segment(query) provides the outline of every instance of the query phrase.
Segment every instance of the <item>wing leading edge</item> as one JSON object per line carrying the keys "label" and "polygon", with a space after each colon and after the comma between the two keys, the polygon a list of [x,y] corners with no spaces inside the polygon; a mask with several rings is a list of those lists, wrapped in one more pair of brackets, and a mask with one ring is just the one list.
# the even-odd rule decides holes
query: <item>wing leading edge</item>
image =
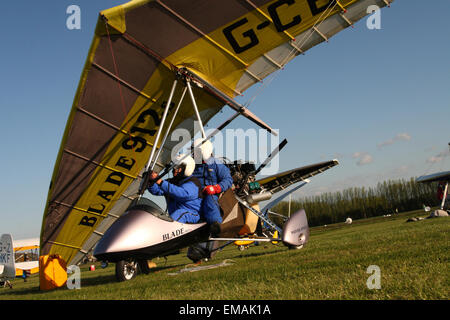
{"label": "wing leading edge", "polygon": [[274,175],[258,180],[257,181],[260,185],[263,190],[271,192],[273,194],[278,192],[284,190],[290,186],[298,182],[303,181],[311,177],[321,173],[339,164],[339,160],[335,159],[328,161],[314,164],[290,170]]}
{"label": "wing leading edge", "polygon": [[446,181],[450,181],[450,171],[443,171],[445,172],[440,172],[431,174],[429,175],[418,177],[415,182],[426,183],[441,181],[445,182]]}

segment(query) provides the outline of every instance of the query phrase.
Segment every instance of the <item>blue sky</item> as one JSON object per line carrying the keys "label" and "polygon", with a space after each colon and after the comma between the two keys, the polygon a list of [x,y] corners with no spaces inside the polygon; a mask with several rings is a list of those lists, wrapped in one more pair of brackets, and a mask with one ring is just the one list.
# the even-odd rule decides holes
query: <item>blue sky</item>
{"label": "blue sky", "polygon": [[[257,96],[249,107],[254,113],[279,130],[281,139],[287,138],[289,142],[280,155],[280,171],[334,158],[339,159],[340,165],[312,179],[310,184],[296,192],[294,196],[314,195],[355,186],[373,186],[386,179],[409,178],[450,168],[450,158],[448,154],[450,107],[450,27],[448,23],[449,1],[396,0],[391,7],[383,9],[381,16],[381,30],[368,30],[365,19],[361,20],[354,29],[348,28],[334,37],[293,60]],[[99,11],[119,4],[125,1],[88,0],[48,1],[32,1],[8,2],[3,5],[0,27],[3,31],[0,64],[0,107],[2,112],[1,141],[0,233],[11,232],[15,238],[38,237],[49,184],[64,128],[92,38]],[[67,7],[76,3],[81,9],[81,30],[66,29]],[[247,119],[238,119],[229,128],[249,128],[254,126]],[[226,109],[209,124],[214,127],[232,112]],[[250,89],[237,101],[244,103],[252,97],[257,89]]]}

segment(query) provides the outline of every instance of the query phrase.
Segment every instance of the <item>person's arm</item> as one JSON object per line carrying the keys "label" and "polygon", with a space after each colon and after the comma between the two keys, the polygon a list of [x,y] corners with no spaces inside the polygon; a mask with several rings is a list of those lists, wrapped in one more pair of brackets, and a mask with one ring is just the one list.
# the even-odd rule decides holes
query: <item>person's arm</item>
{"label": "person's arm", "polygon": [[147,188],[150,193],[154,195],[164,195],[164,192],[161,190],[160,185],[162,182],[161,178],[157,181],[155,181],[158,175],[156,172],[152,171],[150,174],[150,178],[148,187]]}
{"label": "person's arm", "polygon": [[164,195],[164,191],[161,188],[157,183],[153,183],[152,185],[148,187],[148,190],[151,194],[159,196]]}
{"label": "person's arm", "polygon": [[233,186],[233,180],[229,168],[225,165],[219,162],[215,158],[213,163],[209,164],[209,168],[214,168],[214,172],[216,177],[217,184],[213,185],[207,185],[203,190],[204,193],[211,195],[218,194],[227,190]]}
{"label": "person's arm", "polygon": [[229,168],[225,165],[220,163],[217,163],[217,180],[222,192],[223,192],[227,190],[232,187],[233,181]]}
{"label": "person's arm", "polygon": [[165,179],[159,186],[164,193],[170,197],[179,201],[182,201],[196,199],[198,196],[198,187],[194,183],[189,181],[185,183],[180,186],[177,186],[168,182]]}

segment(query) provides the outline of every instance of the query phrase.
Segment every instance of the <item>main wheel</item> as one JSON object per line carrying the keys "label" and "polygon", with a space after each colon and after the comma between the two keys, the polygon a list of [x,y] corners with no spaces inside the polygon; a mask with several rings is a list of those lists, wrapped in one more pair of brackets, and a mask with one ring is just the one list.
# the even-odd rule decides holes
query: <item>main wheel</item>
{"label": "main wheel", "polygon": [[117,261],[115,269],[116,273],[116,279],[121,282],[122,281],[128,281],[134,278],[135,278],[139,271],[139,267],[137,261],[132,260],[124,261],[126,260],[122,260],[118,262]]}
{"label": "main wheel", "polygon": [[195,263],[199,262],[203,259],[207,259],[209,256],[205,243],[201,243],[199,244],[193,245],[188,248],[187,255],[188,258]]}
{"label": "main wheel", "polygon": [[[151,268],[155,268],[156,266],[157,265],[153,262],[149,260],[138,260],[139,273],[146,274],[146,275],[150,273],[151,272]],[[149,266],[152,265],[154,266]]]}

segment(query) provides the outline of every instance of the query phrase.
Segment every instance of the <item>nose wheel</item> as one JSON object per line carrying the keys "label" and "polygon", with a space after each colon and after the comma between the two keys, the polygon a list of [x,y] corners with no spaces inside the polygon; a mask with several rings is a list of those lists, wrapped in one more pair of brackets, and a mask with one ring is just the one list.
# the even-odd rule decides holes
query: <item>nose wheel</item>
{"label": "nose wheel", "polygon": [[116,277],[118,281],[128,281],[134,278],[135,278],[138,273],[139,268],[138,266],[138,262],[134,260],[130,260],[126,261],[122,260],[116,263]]}

